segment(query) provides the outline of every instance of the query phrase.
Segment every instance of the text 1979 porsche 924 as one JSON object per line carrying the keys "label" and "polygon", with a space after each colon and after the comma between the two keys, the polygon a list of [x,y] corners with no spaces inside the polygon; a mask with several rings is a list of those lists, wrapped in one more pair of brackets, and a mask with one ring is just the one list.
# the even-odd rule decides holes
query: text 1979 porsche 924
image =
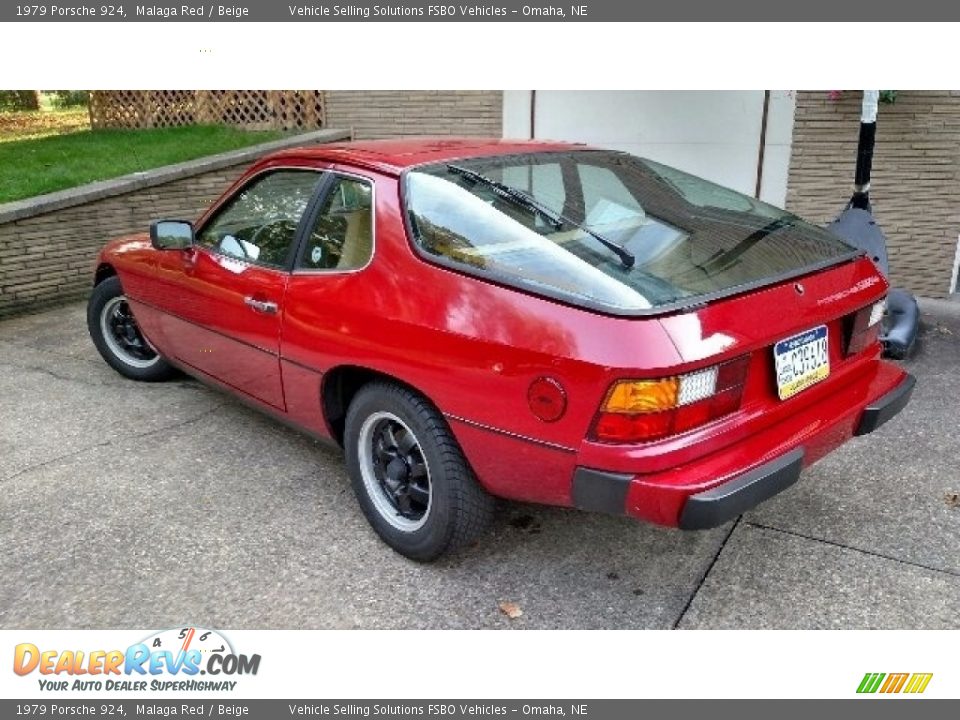
{"label": "text 1979 porsche 924", "polygon": [[888,285],[870,260],[827,232],[778,209],[666,166],[626,154],[568,144],[475,140],[412,140],[337,144],[280,152],[258,162],[195,223],[158,221],[147,234],[112,240],[99,255],[88,315],[90,334],[107,363],[129,378],[159,381],[178,369],[219,386],[306,431],[342,444],[353,486],[365,515],[384,541],[408,557],[427,561],[478,536],[491,516],[495,496],[627,515],[691,530],[719,525],[795,482],[803,468],[854,436],[869,433],[905,407],[915,381],[899,367],[881,359],[878,331]]}

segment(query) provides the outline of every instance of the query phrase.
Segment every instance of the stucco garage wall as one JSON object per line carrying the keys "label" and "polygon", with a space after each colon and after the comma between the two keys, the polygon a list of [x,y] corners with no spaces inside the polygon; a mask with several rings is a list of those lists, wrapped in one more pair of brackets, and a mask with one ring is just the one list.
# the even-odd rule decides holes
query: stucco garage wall
{"label": "stucco garage wall", "polygon": [[[875,217],[887,236],[892,283],[928,297],[946,297],[955,281],[955,265],[960,227],[960,91],[898,91],[896,103],[879,105],[871,191]],[[824,91],[798,93],[787,207],[808,219],[821,223],[833,219],[851,198],[862,98],[861,91],[845,91],[838,100],[830,100]]]}
{"label": "stucco garage wall", "polygon": [[[504,137],[531,138],[531,109],[533,118],[533,138],[574,141],[626,151],[671,165],[751,195],[756,192],[765,91],[509,91],[504,93]],[[792,91],[771,91],[767,117],[760,198],[782,207],[785,201],[792,129],[794,95]]]}
{"label": "stucco garage wall", "polygon": [[26,201],[0,205],[0,317],[32,311],[86,296],[91,288],[93,265],[97,251],[109,238],[146,230],[152,220],[164,218],[194,219],[213,201],[257,158],[276,149],[327,142],[348,137],[347,132],[324,130],[236,151],[34,198]]}

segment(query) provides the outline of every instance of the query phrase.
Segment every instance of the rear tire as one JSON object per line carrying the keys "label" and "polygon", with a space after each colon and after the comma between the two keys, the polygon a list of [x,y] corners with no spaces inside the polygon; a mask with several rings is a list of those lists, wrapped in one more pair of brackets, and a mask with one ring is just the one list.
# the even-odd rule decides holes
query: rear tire
{"label": "rear tire", "polygon": [[346,418],[344,440],[347,466],[355,493],[365,516],[382,540],[397,552],[415,561],[426,562],[474,541],[486,528],[493,516],[494,500],[480,485],[443,418],[425,399],[405,388],[386,382],[375,382],[362,387],[351,403]]}
{"label": "rear tire", "polygon": [[150,382],[166,380],[176,375],[176,371],[149,343],[140,331],[123,291],[118,277],[114,276],[106,279],[95,287],[88,303],[87,314],[88,331],[95,346],[105,361],[120,374],[131,379]]}

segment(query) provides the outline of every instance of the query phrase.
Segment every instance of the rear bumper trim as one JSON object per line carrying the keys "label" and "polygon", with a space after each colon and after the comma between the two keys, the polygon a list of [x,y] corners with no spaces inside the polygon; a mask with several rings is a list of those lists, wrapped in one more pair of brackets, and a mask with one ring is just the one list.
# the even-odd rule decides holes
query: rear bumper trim
{"label": "rear bumper trim", "polygon": [[862,415],[854,434],[858,436],[869,434],[895,416],[908,404],[916,383],[915,377],[908,374],[904,380],[895,388],[866,407]]}
{"label": "rear bumper trim", "polygon": [[578,467],[575,472],[572,485],[572,503],[577,509],[621,515],[625,513],[626,498],[634,476],[629,474],[614,473],[582,467]]}
{"label": "rear bumper trim", "polygon": [[679,528],[688,530],[705,529],[718,526],[787,488],[798,480],[803,466],[803,448],[796,448],[719,486],[691,496],[685,503],[679,519]]}

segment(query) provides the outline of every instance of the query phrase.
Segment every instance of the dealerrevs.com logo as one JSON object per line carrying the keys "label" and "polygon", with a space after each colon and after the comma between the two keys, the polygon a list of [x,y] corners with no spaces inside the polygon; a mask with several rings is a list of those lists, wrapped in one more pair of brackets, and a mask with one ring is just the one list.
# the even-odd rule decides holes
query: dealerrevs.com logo
{"label": "dealerrevs.com logo", "polygon": [[42,691],[233,691],[237,684],[236,676],[257,675],[261,659],[259,654],[237,654],[228,640],[217,631],[194,627],[167,630],[151,635],[123,650],[62,650],[41,648],[31,642],[15,645],[13,670],[19,676],[35,675]]}

